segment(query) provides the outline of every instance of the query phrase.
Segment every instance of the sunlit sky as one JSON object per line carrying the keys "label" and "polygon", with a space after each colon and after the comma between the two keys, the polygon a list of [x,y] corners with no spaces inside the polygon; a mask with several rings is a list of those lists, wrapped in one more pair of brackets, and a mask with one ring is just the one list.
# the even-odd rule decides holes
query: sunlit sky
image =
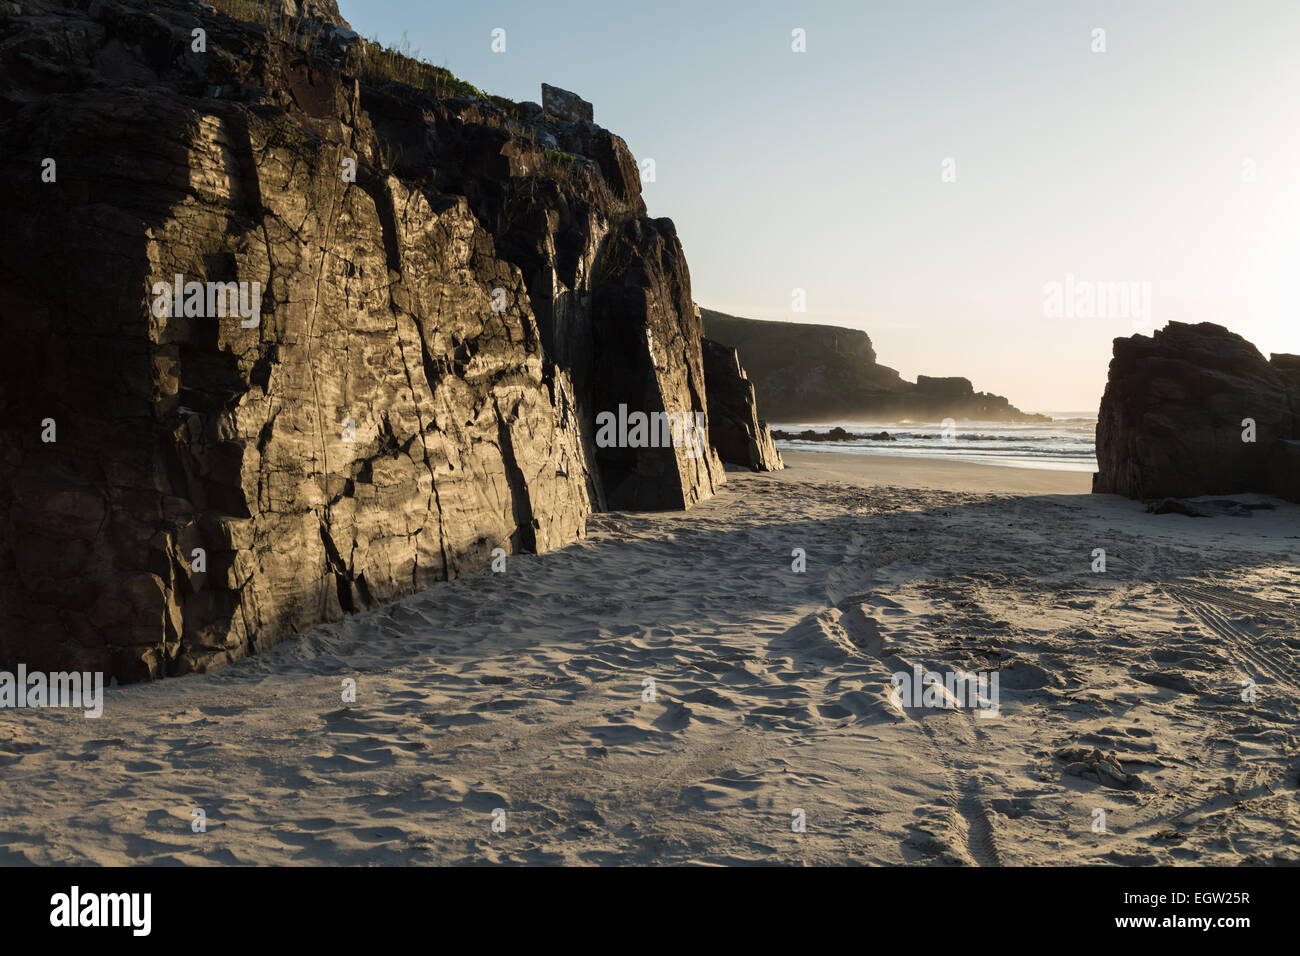
{"label": "sunlit sky", "polygon": [[[1134,333],[1132,318],[1047,318],[1043,287],[1050,282],[1150,282],[1151,329],[1171,321],[1218,321],[1269,351],[1300,352],[1300,5],[1296,0],[1151,0],[1114,2],[925,0],[851,2],[542,0],[425,4],[409,0],[340,0],[341,11],[359,33],[394,46],[406,38],[421,57],[492,93],[539,102],[542,81],[573,90],[594,102],[596,121],[623,136],[638,159],[653,158],[657,180],[643,187],[650,214],[674,219],[690,264],[694,297],[701,305],[738,315],[842,325],[868,331],[881,361],[906,375],[960,375],[1028,410],[1096,410],[1114,337]],[[491,52],[493,29],[506,30],[506,52]],[[790,50],[795,28],[806,31],[807,53]],[[806,290],[806,312],[791,311],[795,288]],[[954,161],[956,182],[940,179],[948,158]],[[1105,30],[1105,52],[1093,52],[1097,28]]]}

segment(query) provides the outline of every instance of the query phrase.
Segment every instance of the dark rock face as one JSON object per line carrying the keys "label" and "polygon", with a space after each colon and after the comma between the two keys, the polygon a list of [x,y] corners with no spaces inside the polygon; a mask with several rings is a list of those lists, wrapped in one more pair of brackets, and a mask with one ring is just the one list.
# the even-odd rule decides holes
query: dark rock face
{"label": "dark rock face", "polygon": [[[773,438],[777,440],[795,440],[825,442],[847,441],[863,439],[870,437],[851,433],[838,425],[825,432],[818,432],[812,429],[808,429],[798,433],[787,432],[779,429],[773,431]],[[885,431],[880,435],[888,435]]]}
{"label": "dark rock face", "polygon": [[[851,433],[841,427],[837,426],[824,432],[808,429],[798,433],[787,432],[779,429],[772,432],[773,439],[788,441],[828,442],[851,441],[880,441],[884,442],[895,441],[899,439],[885,431],[872,434],[859,434]],[[929,436],[914,436],[918,438],[923,438]]]}
{"label": "dark rock face", "polygon": [[593,122],[594,118],[593,105],[576,94],[566,90],[542,83],[542,108],[547,112],[561,119],[573,122]]}
{"label": "dark rock face", "polygon": [[[0,666],[101,669],[125,681],[205,669],[266,648],[292,634],[487,565],[493,553],[554,550],[583,535],[587,514],[608,507],[690,507],[724,481],[715,452],[689,457],[682,448],[596,448],[594,416],[611,405],[707,413],[706,385],[688,269],[670,221],[645,219],[636,167],[622,140],[588,123],[527,126],[528,111],[465,98],[439,100],[406,86],[364,87],[331,60],[191,3],[104,0],[80,9],[37,0],[0,24],[0,137],[6,181],[27,184],[0,197],[0,327],[9,342],[0,362]],[[260,300],[252,317],[158,308],[158,293],[181,274],[184,282],[237,282]],[[207,30],[207,53],[190,51],[193,27]],[[42,181],[45,157],[56,160],[54,182]]]}
{"label": "dark rock face", "polygon": [[709,437],[723,462],[749,468],[754,471],[774,471],[784,467],[767,423],[757,418],[753,386],[740,363],[738,351],[705,338],[703,342],[704,373],[707,386]]}
{"label": "dark rock face", "polygon": [[[1300,501],[1300,370],[1290,356],[1277,356],[1269,363],[1248,341],[1218,325],[1172,323],[1152,335],[1117,339],[1097,425],[1098,473],[1094,476],[1093,491],[1137,498],[1175,498],[1254,492]],[[1254,441],[1243,440],[1248,428],[1247,418],[1254,421]]]}
{"label": "dark rock face", "polygon": [[647,220],[635,163],[623,139],[589,123],[564,123],[541,113],[534,104],[521,104],[514,115],[482,101],[457,98],[433,105],[405,90],[365,91],[362,102],[380,135],[402,144],[397,173],[467,197],[479,221],[491,224],[498,253],[520,268],[539,330],[544,355],[569,375],[588,456],[598,464],[592,504],[598,508],[683,508],[709,496],[723,480],[722,465],[707,448],[700,458],[687,458],[683,448],[595,448],[595,416],[623,405],[640,412],[707,413],[699,344],[700,326],[691,298],[689,270],[671,220]]}
{"label": "dark rock face", "polygon": [[596,453],[610,507],[634,509],[684,508],[709,495],[724,481],[722,464],[708,442],[706,383],[701,350],[702,330],[693,305],[684,255],[671,220],[634,219],[606,237],[604,253],[593,283],[593,410],[616,415],[620,405],[647,413],[676,413],[692,424],[699,422],[703,446],[677,441],[664,448],[598,447]]}
{"label": "dark rock face", "polygon": [[752,320],[701,310],[708,338],[739,350],[750,373],[758,399],[768,416],[780,421],[821,421],[839,418],[867,418],[940,420],[947,417],[994,421],[1051,421],[1047,416],[1023,413],[1000,396],[974,391],[969,379],[920,376],[915,384],[905,380],[893,369],[879,364],[868,335],[860,330],[802,323]]}

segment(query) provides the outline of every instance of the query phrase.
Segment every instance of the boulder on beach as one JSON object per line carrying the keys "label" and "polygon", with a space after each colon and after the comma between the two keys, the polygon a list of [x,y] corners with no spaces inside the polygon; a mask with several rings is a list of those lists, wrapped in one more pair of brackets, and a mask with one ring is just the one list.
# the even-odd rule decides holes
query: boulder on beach
{"label": "boulder on beach", "polygon": [[1093,483],[1094,493],[1116,493],[1132,498],[1182,498],[1255,492],[1300,501],[1300,357],[1275,354],[1270,361],[1242,337],[1210,322],[1193,325],[1174,322],[1149,337],[1138,335],[1117,339],[1097,423],[1097,470]]}

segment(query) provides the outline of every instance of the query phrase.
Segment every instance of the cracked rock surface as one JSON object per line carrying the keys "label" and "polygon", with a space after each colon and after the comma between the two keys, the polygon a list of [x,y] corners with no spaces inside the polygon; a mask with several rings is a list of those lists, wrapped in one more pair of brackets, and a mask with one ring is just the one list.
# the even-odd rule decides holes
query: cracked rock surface
{"label": "cracked rock surface", "polygon": [[[347,24],[325,3],[321,46],[303,50],[201,5],[178,2],[36,0],[0,15],[0,160],[7,183],[0,253],[0,491],[0,666],[100,669],[125,682],[207,669],[267,648],[290,635],[486,566],[498,547],[509,553],[555,550],[583,536],[589,514],[608,508],[685,508],[711,495],[725,479],[715,451],[693,458],[682,448],[596,448],[594,416],[622,404],[644,411],[710,412],[688,267],[671,220],[646,218],[636,164],[622,139],[590,123],[479,98],[438,98],[399,84],[370,85],[358,79],[359,42],[334,43]],[[186,281],[258,284],[259,315],[178,315],[156,307],[155,284]],[[206,30],[206,52],[191,50],[193,28]],[[42,181],[45,159],[54,159],[55,181]]]}

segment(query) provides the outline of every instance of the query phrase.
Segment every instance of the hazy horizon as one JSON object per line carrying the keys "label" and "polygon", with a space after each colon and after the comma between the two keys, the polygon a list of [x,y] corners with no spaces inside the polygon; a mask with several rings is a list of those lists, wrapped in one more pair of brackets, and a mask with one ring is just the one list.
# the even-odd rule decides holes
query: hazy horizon
{"label": "hazy horizon", "polygon": [[[1263,351],[1300,352],[1300,324],[1287,321],[1300,298],[1288,279],[1300,247],[1300,147],[1287,109],[1300,101],[1300,67],[1292,49],[1300,7],[1266,0],[1224,8],[1208,3],[1070,4],[1047,9],[1017,0],[981,7],[930,0],[900,8],[878,4],[717,3],[705,8],[678,2],[611,8],[584,0],[546,6],[506,2],[429,10],[407,0],[341,1],[341,11],[362,35],[397,45],[405,32],[422,57],[493,93],[537,102],[543,81],[576,91],[594,103],[596,122],[623,136],[639,160],[654,159],[656,179],[643,187],[650,214],[674,219],[690,264],[695,298],[702,306],[740,316],[842,325],[868,331],[882,361],[905,375],[959,375],[1027,410],[1095,407],[1104,387],[1112,339],[1136,331],[1127,318],[1045,318],[1044,285],[1067,280],[1150,283],[1150,331],[1171,320],[1218,322],[1245,336]],[[807,312],[790,311],[795,288],[806,290]],[[806,30],[806,53],[791,50],[793,29]],[[504,54],[490,49],[495,28],[506,30]],[[1097,28],[1105,30],[1105,52],[1093,52]],[[946,158],[956,181],[940,181]]]}

